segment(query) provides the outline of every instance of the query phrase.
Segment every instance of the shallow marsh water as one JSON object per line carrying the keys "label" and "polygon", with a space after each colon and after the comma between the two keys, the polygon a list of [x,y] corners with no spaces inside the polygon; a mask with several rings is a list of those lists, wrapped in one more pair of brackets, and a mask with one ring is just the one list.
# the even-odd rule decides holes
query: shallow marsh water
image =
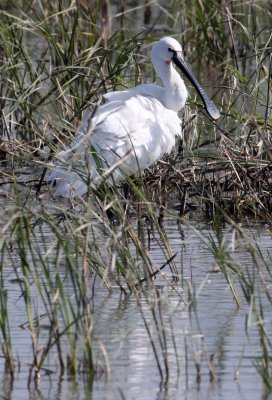
{"label": "shallow marsh water", "polygon": [[[233,277],[240,296],[242,306],[238,309],[226,280],[221,271],[217,270],[216,262],[203,238],[215,237],[213,230],[205,221],[197,223],[189,219],[179,227],[173,214],[164,220],[164,226],[172,251],[177,254],[175,259],[180,277],[179,281],[173,283],[170,270],[167,266],[161,275],[156,277],[157,297],[152,299],[152,291],[146,289],[138,299],[133,295],[125,297],[116,286],[111,294],[98,280],[95,284],[94,296],[91,301],[93,308],[93,345],[96,373],[93,383],[81,373],[74,379],[61,375],[56,362],[57,352],[52,349],[38,380],[32,380],[28,386],[29,373],[32,354],[30,336],[26,325],[27,317],[20,287],[16,281],[14,271],[6,266],[4,273],[4,283],[8,293],[8,311],[10,318],[12,349],[19,361],[13,384],[4,370],[4,359],[0,358],[0,369],[2,378],[1,393],[3,399],[44,399],[90,399],[181,399],[253,399],[268,398],[255,365],[260,363],[260,339],[252,311],[243,296],[238,280]],[[258,243],[267,263],[271,266],[272,238],[265,226],[256,225],[245,228],[246,237],[241,238],[228,226],[223,232],[230,255],[243,271],[252,277],[260,273],[267,275],[264,266],[260,261],[261,271],[257,271],[250,255],[246,250],[246,243]],[[167,358],[169,365],[169,380],[161,379],[143,317],[148,324],[163,374],[165,379],[165,368],[163,363],[160,328],[166,333]],[[262,291],[256,287],[254,296],[261,299],[267,328],[271,329],[272,310]],[[150,253],[155,266],[161,266],[165,261],[159,242],[151,238]],[[37,295],[36,302],[37,316],[43,314],[43,306]],[[73,299],[73,287],[67,283],[66,289],[69,297]],[[207,359],[212,363],[215,380],[211,378]],[[40,318],[41,330],[46,328],[46,319]],[[45,229],[44,234],[50,244],[52,239]],[[188,306],[188,299],[195,297],[194,303]],[[154,314],[159,322],[160,330],[155,323]],[[43,334],[39,337],[42,345]],[[160,310],[163,318],[158,317]]]}

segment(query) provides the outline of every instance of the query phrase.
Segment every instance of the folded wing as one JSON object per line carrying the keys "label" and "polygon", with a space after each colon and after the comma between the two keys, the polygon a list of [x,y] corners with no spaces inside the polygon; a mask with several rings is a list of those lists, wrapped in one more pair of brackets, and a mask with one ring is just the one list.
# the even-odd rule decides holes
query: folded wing
{"label": "folded wing", "polygon": [[119,92],[115,92],[105,95],[106,103],[98,108],[95,113],[90,115],[85,121],[81,127],[78,134],[66,150],[58,153],[58,162],[54,170],[50,175],[49,179],[55,182],[55,195],[70,197],[76,195],[82,195],[87,192],[88,181],[98,185],[103,181],[102,175],[111,167],[117,165],[111,172],[110,177],[113,182],[117,183],[127,176],[137,173],[153,164],[165,154],[171,151],[175,143],[175,136],[181,135],[181,122],[176,113],[169,109],[165,108],[157,98],[160,98],[160,91],[164,89],[156,85],[140,85],[135,89]]}

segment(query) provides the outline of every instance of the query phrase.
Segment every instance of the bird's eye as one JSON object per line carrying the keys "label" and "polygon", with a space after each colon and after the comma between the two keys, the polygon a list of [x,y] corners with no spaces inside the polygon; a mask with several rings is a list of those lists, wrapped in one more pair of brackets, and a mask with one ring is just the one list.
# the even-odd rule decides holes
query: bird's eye
{"label": "bird's eye", "polygon": [[169,53],[170,51],[173,55],[173,56],[177,55],[177,51],[170,47],[168,49]]}

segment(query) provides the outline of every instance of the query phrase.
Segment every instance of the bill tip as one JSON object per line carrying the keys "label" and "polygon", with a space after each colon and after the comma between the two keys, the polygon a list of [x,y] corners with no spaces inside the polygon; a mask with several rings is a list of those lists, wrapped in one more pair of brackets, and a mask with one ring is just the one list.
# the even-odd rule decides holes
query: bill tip
{"label": "bill tip", "polygon": [[207,109],[207,111],[211,118],[216,121],[217,120],[219,119],[221,115],[220,114],[219,109],[218,111],[217,107],[214,104],[210,105]]}

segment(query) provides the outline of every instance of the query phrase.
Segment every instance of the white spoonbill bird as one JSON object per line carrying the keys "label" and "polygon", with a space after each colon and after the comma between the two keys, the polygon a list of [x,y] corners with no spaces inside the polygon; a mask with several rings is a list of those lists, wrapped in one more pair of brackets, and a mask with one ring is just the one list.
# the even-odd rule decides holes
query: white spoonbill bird
{"label": "white spoonbill bird", "polygon": [[188,94],[184,81],[174,67],[174,63],[194,86],[202,99],[207,112],[212,119],[216,120],[220,117],[220,113],[185,63],[181,46],[176,40],[170,37],[164,37],[154,44],[151,53],[151,59],[156,72],[161,79],[163,86],[155,84],[142,84],[132,89],[108,93],[104,95],[106,102],[87,118],[80,128],[78,133],[67,149],[58,153],[56,165],[47,179],[51,184],[55,196],[73,197],[77,195],[84,195],[88,189],[88,185],[100,185],[108,177],[111,183],[118,183],[126,177],[139,172],[150,166],[160,159],[166,153],[170,153],[175,144],[175,136],[181,136],[181,121],[176,113],[184,107]]}

